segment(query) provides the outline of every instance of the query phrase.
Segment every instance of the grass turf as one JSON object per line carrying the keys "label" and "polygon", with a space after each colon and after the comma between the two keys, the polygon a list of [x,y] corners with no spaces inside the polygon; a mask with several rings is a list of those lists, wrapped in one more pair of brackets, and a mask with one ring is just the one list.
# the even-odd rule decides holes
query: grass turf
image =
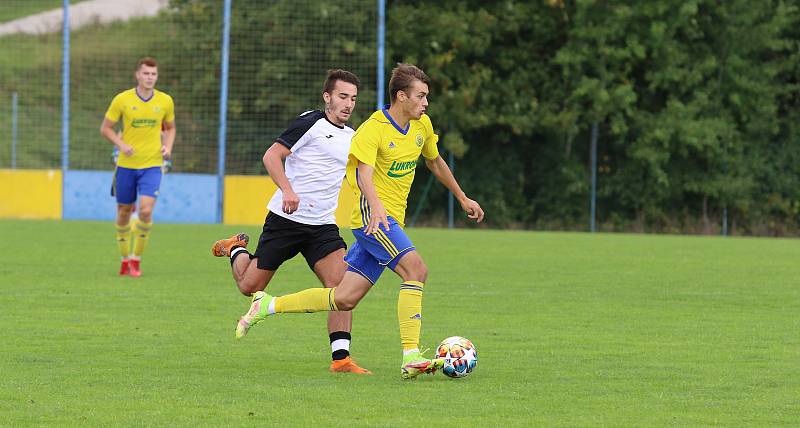
{"label": "grass turf", "polygon": [[[354,313],[353,356],[375,376],[334,375],[327,372],[330,353],[323,314],[277,316],[254,328],[242,342],[233,341],[233,326],[248,304],[232,284],[227,261],[210,256],[210,243],[244,228],[256,240],[260,227],[156,224],[139,279],[116,277],[118,265],[111,223],[3,220],[0,229],[5,244],[0,251],[0,344],[0,415],[10,426],[165,425],[245,426],[260,423],[300,426],[335,424],[401,426],[441,423],[486,426],[531,426],[795,425],[800,413],[800,287],[800,243],[795,240],[415,229],[408,230],[430,268],[424,303],[423,345],[433,347],[445,336],[462,335],[474,341],[481,357],[475,372],[465,379],[451,380],[439,374],[410,382],[399,379],[400,354],[396,316],[397,278],[387,272]],[[269,289],[280,295],[318,284],[301,258],[283,265]]]}

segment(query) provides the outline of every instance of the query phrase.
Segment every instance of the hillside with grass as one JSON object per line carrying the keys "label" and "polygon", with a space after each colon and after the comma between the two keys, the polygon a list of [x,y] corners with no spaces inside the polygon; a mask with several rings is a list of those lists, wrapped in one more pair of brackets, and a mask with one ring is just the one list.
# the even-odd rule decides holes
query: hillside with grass
{"label": "hillside with grass", "polygon": [[[22,1],[5,1],[0,4],[0,23],[4,23],[35,14],[59,8],[63,5],[63,1],[59,0],[26,0]],[[70,4],[76,4],[82,0],[69,0]]]}
{"label": "hillside with grass", "polygon": [[[70,98],[70,113],[71,167],[76,169],[109,168],[111,146],[99,136],[98,129],[111,98],[117,93],[134,85],[133,72],[137,59],[147,53],[153,55],[164,50],[164,27],[171,24],[166,17],[136,19],[125,23],[84,28],[71,33]],[[62,57],[62,34],[52,34],[33,36],[20,34],[0,38],[0,129],[11,129],[11,94],[16,92],[19,98],[17,165],[23,168],[51,168],[60,166],[61,151]],[[11,134],[4,132],[0,137],[0,168],[9,166]],[[167,77],[158,82],[161,89],[171,93],[176,79]]]}

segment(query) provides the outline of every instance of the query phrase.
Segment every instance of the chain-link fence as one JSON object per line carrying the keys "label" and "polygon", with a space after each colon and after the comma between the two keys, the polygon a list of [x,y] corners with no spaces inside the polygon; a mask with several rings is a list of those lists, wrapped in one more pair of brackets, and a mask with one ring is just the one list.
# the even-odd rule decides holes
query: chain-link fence
{"label": "chain-link fence", "polygon": [[58,168],[61,163],[61,109],[62,38],[59,21],[23,22],[18,27],[13,25],[17,19],[61,5],[59,1],[39,1],[7,0],[0,3],[0,168]]}
{"label": "chain-link fence", "polygon": [[327,69],[342,68],[355,72],[362,82],[352,125],[360,124],[375,108],[376,20],[376,2],[372,0],[353,0],[345,2],[324,2],[313,0],[267,2],[234,2],[231,31],[229,120],[226,169],[229,173],[258,174],[264,171],[261,159],[267,147],[296,115],[301,112],[322,107],[322,87]]}
{"label": "chain-link fence", "polygon": [[[222,0],[95,0],[71,1],[69,45],[69,169],[90,170],[111,170],[113,146],[102,138],[98,131],[109,102],[117,93],[135,86],[134,72],[138,58],[151,55],[159,61],[159,79],[156,88],[171,95],[175,101],[177,134],[173,155],[175,172],[215,173],[217,169],[220,95],[222,82],[220,70],[224,16]],[[260,156],[295,115],[321,106],[322,83],[328,68],[344,68],[357,73],[363,81],[353,124],[358,125],[375,106],[376,6],[375,0],[352,0],[332,4],[319,0],[233,0],[230,18],[230,30],[226,167],[227,174],[264,174]],[[0,168],[59,168],[62,163],[62,24],[60,0],[4,0],[0,5]]]}

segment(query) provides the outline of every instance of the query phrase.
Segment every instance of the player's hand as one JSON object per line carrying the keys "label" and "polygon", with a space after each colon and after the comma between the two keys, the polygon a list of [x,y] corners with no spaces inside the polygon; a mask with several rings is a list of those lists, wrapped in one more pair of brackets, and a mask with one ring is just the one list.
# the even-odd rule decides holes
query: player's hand
{"label": "player's hand", "polygon": [[134,151],[133,147],[124,143],[123,143],[119,145],[119,150],[126,155],[129,156],[133,155]]}
{"label": "player's hand", "polygon": [[293,192],[294,191],[290,189],[283,192],[283,199],[282,208],[284,213],[291,214],[297,210],[299,206],[299,198],[297,194]]}
{"label": "player's hand", "polygon": [[384,230],[388,232],[389,230],[389,224],[386,210],[385,209],[382,204],[379,203],[374,206],[370,205],[370,219],[369,223],[365,229],[365,233],[368,235],[376,233],[382,224]]}
{"label": "player's hand", "polygon": [[463,210],[467,213],[468,217],[475,220],[479,223],[483,220],[484,216],[484,212],[480,206],[477,202],[468,198],[464,198],[466,199],[460,202]]}
{"label": "player's hand", "polygon": [[162,158],[166,160],[170,159],[171,157],[171,151],[165,146],[161,146],[161,150]]}

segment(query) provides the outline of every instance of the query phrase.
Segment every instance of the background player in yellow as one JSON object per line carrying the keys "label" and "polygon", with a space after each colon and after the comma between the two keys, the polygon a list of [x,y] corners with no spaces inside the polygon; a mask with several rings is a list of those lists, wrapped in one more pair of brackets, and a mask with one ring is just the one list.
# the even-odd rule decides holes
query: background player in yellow
{"label": "background player in yellow", "polygon": [[[169,160],[176,135],[174,105],[172,98],[168,94],[154,89],[158,76],[158,65],[155,59],[146,56],[138,62],[135,74],[137,86],[116,95],[109,106],[100,129],[101,135],[120,149],[111,192],[118,202],[116,218],[116,234],[121,260],[120,275],[141,276],[140,261],[152,227],[152,213],[159,190],[162,174],[162,165],[165,159]],[[139,203],[138,212],[139,220],[134,227],[133,251],[131,255],[131,214],[138,195]],[[122,132],[121,138],[113,128],[122,119]],[[162,127],[164,136],[162,145]]]}
{"label": "background player in yellow", "polygon": [[347,178],[358,199],[354,207],[351,225],[356,241],[345,257],[349,269],[337,288],[307,290],[280,297],[273,297],[261,291],[254,293],[250,309],[237,324],[236,337],[243,337],[252,325],[275,313],[331,311],[352,310],[377,281],[386,266],[402,277],[397,307],[403,356],[400,375],[405,379],[413,378],[422,373],[431,373],[442,366],[443,361],[424,358],[419,349],[422,313],[422,293],[428,273],[427,267],[403,229],[407,199],[419,157],[423,155],[427,167],[456,197],[468,217],[480,222],[485,215],[479,204],[467,197],[460,187],[437,149],[438,136],[434,133],[430,119],[425,115],[430,81],[422,70],[411,64],[400,64],[393,70],[389,85],[391,105],[374,113],[358,129],[353,137],[347,167]]}

